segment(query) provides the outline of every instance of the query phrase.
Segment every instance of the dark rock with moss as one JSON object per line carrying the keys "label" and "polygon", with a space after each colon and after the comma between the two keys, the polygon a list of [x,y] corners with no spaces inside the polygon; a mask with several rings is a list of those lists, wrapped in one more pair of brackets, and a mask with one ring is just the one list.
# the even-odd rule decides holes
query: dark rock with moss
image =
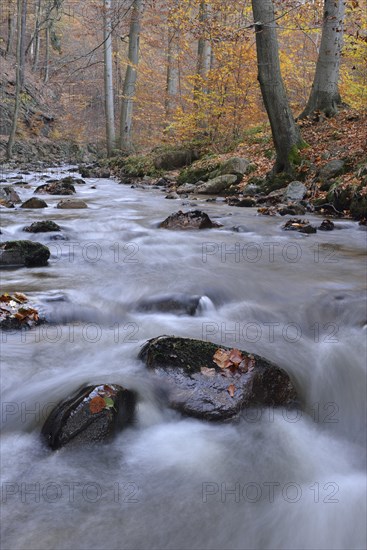
{"label": "dark rock with moss", "polygon": [[232,197],[234,198],[230,198],[226,201],[230,206],[243,207],[252,207],[256,206],[257,202],[255,198],[251,197],[240,197],[242,198]]}
{"label": "dark rock with moss", "polygon": [[237,183],[238,179],[236,175],[232,174],[225,174],[221,175],[202,183],[196,187],[196,192],[202,194],[220,194],[226,192],[232,185]]}
{"label": "dark rock with moss", "polygon": [[29,267],[39,267],[47,265],[50,254],[49,249],[44,245],[40,243],[27,240],[20,240],[16,241],[9,241],[5,242],[0,245],[0,266],[14,266],[18,267],[22,266]]}
{"label": "dark rock with moss", "polygon": [[258,405],[267,406],[294,406],[297,401],[297,392],[288,374],[278,366],[259,356],[237,351],[235,356],[244,358],[239,368],[233,364],[227,368],[224,363],[221,368],[214,360],[219,348],[226,354],[231,352],[230,348],[199,340],[169,336],[162,336],[148,341],[141,350],[139,357],[154,373],[159,387],[165,390],[169,406],[184,414],[205,420],[218,421],[234,418],[245,408]]}
{"label": "dark rock with moss", "polygon": [[111,178],[111,171],[109,168],[105,167],[101,167],[97,165],[93,164],[93,165],[79,167],[79,171],[82,177],[84,178],[107,179]]}
{"label": "dark rock with moss", "polygon": [[326,181],[336,177],[343,174],[346,168],[346,164],[344,160],[336,159],[329,162],[322,167],[317,174],[318,178],[322,181]]}
{"label": "dark rock with moss", "polygon": [[201,229],[216,228],[222,226],[217,222],[213,222],[205,212],[198,210],[194,210],[185,213],[181,211],[174,213],[161,222],[159,226],[161,228],[182,230]]}
{"label": "dark rock with moss", "polygon": [[351,214],[354,219],[359,220],[363,219],[367,217],[367,178],[365,178],[365,182],[356,188],[353,194],[350,209]]}
{"label": "dark rock with moss", "polygon": [[21,206],[21,208],[38,209],[45,208],[49,205],[43,200],[36,197],[33,197],[24,202]]}
{"label": "dark rock with moss", "polygon": [[193,316],[198,311],[201,298],[201,295],[191,295],[183,293],[178,293],[174,294],[166,294],[147,298],[140,301],[136,307],[137,311],[146,312],[159,312],[180,315],[188,315]]}
{"label": "dark rock with moss", "polygon": [[62,180],[58,180],[50,183],[44,184],[36,188],[35,193],[43,194],[58,195],[72,195],[76,193],[75,188],[73,184],[69,182],[66,182]]}
{"label": "dark rock with moss", "polygon": [[176,148],[166,148],[158,149],[154,151],[154,160],[153,160],[155,168],[159,170],[173,170],[178,169],[191,164],[196,160],[198,160],[200,155],[198,148],[178,147]]}
{"label": "dark rock with moss", "polygon": [[34,222],[29,226],[23,227],[23,231],[32,233],[51,232],[57,231],[61,231],[61,229],[59,225],[54,222],[50,220],[46,220],[44,221]]}
{"label": "dark rock with moss", "polygon": [[58,404],[50,414],[42,428],[42,438],[53,451],[65,446],[90,445],[109,441],[117,432],[130,425],[133,421],[136,402],[136,397],[134,393],[116,384],[105,384],[97,386],[89,386],[81,388],[72,396]]}

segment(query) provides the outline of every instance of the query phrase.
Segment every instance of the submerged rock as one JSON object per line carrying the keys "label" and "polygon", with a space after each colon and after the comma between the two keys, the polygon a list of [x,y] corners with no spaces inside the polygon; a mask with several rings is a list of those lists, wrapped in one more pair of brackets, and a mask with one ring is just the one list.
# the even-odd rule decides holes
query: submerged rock
{"label": "submerged rock", "polygon": [[154,296],[140,301],[136,309],[142,312],[156,312],[169,313],[179,315],[195,315],[199,307],[201,296],[195,294],[194,296],[182,293],[177,293],[177,294]]}
{"label": "submerged rock", "polygon": [[169,229],[178,229],[182,230],[193,229],[206,229],[210,228],[221,227],[221,224],[212,221],[206,213],[202,211],[198,210],[193,210],[185,213],[181,211],[174,213],[168,217],[162,222],[160,223],[159,227]]}
{"label": "submerged rock", "polygon": [[81,388],[72,396],[58,404],[49,415],[42,428],[42,435],[46,443],[52,450],[56,450],[67,445],[81,445],[98,443],[109,440],[115,433],[129,425],[133,419],[136,401],[136,397],[134,393],[116,384],[89,386]]}
{"label": "submerged rock", "polygon": [[48,206],[46,202],[43,200],[36,197],[33,197],[24,202],[21,206],[21,208],[29,208],[33,209],[40,208],[45,208]]}
{"label": "submerged rock", "polygon": [[35,222],[28,226],[24,227],[23,230],[24,231],[32,233],[48,232],[59,231],[61,230],[60,226],[54,222],[50,220],[46,220],[44,221]]}
{"label": "submerged rock", "polygon": [[[206,420],[225,420],[237,416],[243,408],[259,405],[272,406],[295,406],[297,399],[296,391],[287,373],[276,365],[257,355],[251,355],[244,351],[235,350],[209,342],[185,338],[163,336],[149,340],[143,347],[138,357],[153,371],[161,385],[166,389],[169,405],[183,414]],[[227,361],[228,356],[234,360]]]}
{"label": "submerged rock", "polygon": [[21,266],[32,267],[46,266],[50,255],[50,251],[46,246],[40,243],[27,240],[19,240],[17,241],[8,241],[0,245],[0,266],[14,266],[19,267]]}

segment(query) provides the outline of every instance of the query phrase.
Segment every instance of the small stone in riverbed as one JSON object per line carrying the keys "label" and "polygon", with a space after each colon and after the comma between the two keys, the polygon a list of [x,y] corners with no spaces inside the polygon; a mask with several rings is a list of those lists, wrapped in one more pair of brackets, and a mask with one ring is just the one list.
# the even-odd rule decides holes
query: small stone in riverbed
{"label": "small stone in riverbed", "polygon": [[0,187],[0,199],[3,199],[10,202],[11,203],[18,203],[22,202],[18,194],[12,187],[8,186],[3,186],[5,187]]}
{"label": "small stone in riverbed", "polygon": [[35,193],[55,195],[71,195],[75,193],[75,186],[70,183],[62,180],[54,181],[53,182],[47,183],[36,188]]}

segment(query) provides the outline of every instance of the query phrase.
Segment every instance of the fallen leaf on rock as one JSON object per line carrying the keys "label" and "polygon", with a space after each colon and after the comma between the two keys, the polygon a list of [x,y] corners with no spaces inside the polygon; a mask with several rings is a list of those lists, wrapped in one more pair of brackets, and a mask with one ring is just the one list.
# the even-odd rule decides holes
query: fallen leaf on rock
{"label": "fallen leaf on rock", "polygon": [[106,402],[104,398],[99,396],[95,396],[97,397],[92,398],[89,404],[90,411],[93,415],[94,414],[101,412],[106,406]]}
{"label": "fallen leaf on rock", "polygon": [[211,376],[215,376],[216,373],[215,368],[201,367],[200,371],[203,375],[213,377]]}
{"label": "fallen leaf on rock", "polygon": [[21,303],[27,302],[28,300],[27,296],[24,294],[19,292],[15,292],[13,295],[13,299],[18,302]]}
{"label": "fallen leaf on rock", "polygon": [[241,351],[237,349],[232,349],[229,354],[229,359],[234,365],[238,366],[243,360],[243,356]]}
{"label": "fallen leaf on rock", "polygon": [[234,396],[234,395],[236,388],[234,384],[230,384],[227,389],[228,392],[231,398],[235,397]]}
{"label": "fallen leaf on rock", "polygon": [[12,299],[13,298],[6,293],[0,296],[0,301],[3,302],[7,303],[11,301]]}
{"label": "fallen leaf on rock", "polygon": [[215,353],[213,357],[213,361],[222,369],[225,369],[229,367],[233,364],[229,359],[229,352],[223,349],[219,348]]}

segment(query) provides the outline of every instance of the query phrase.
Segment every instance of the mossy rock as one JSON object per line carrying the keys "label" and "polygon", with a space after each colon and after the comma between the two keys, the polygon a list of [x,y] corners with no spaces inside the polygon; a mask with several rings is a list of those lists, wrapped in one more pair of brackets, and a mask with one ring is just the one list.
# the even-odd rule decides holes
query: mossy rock
{"label": "mossy rock", "polygon": [[350,209],[353,199],[357,189],[355,185],[351,185],[345,186],[341,183],[335,183],[330,189],[327,196],[327,201],[334,206],[337,211],[342,212]]}
{"label": "mossy rock", "polygon": [[367,218],[367,196],[366,192],[367,186],[367,182],[360,185],[357,189],[353,195],[350,207],[350,211],[353,218],[357,220]]}
{"label": "mossy rock", "polygon": [[141,178],[145,176],[157,177],[163,174],[162,170],[157,169],[154,163],[154,158],[150,155],[133,155],[121,160],[121,165],[122,165],[120,174],[121,178],[128,177],[132,177]]}
{"label": "mossy rock", "polygon": [[190,184],[194,184],[200,181],[205,182],[214,177],[216,177],[215,175],[221,164],[220,158],[216,157],[207,157],[195,162],[190,166],[182,170],[179,175],[177,179],[178,186],[186,183]]}
{"label": "mossy rock", "polygon": [[17,241],[8,241],[0,245],[0,266],[13,266],[38,267],[47,265],[50,254],[50,252],[47,247],[40,243],[27,240],[19,240]]}
{"label": "mossy rock", "polygon": [[167,171],[179,169],[192,164],[192,163],[200,158],[200,152],[198,148],[183,145],[174,147],[170,146],[160,147],[156,148],[153,152],[153,161],[154,167],[158,170],[162,170]]}
{"label": "mossy rock", "polygon": [[219,366],[214,357],[220,347],[224,354],[231,352],[230,348],[205,341],[171,336],[162,336],[148,341],[141,350],[139,357],[154,374],[161,389],[165,391],[169,406],[186,415],[210,421],[220,421],[236,418],[243,408],[257,406],[294,406],[297,401],[297,393],[287,373],[275,364],[259,356],[241,352],[242,366],[236,368],[232,365],[228,371],[226,365]]}
{"label": "mossy rock", "polygon": [[260,184],[260,188],[261,192],[268,194],[274,191],[285,188],[288,184],[295,180],[293,175],[284,172],[266,177],[264,181],[263,179]]}

